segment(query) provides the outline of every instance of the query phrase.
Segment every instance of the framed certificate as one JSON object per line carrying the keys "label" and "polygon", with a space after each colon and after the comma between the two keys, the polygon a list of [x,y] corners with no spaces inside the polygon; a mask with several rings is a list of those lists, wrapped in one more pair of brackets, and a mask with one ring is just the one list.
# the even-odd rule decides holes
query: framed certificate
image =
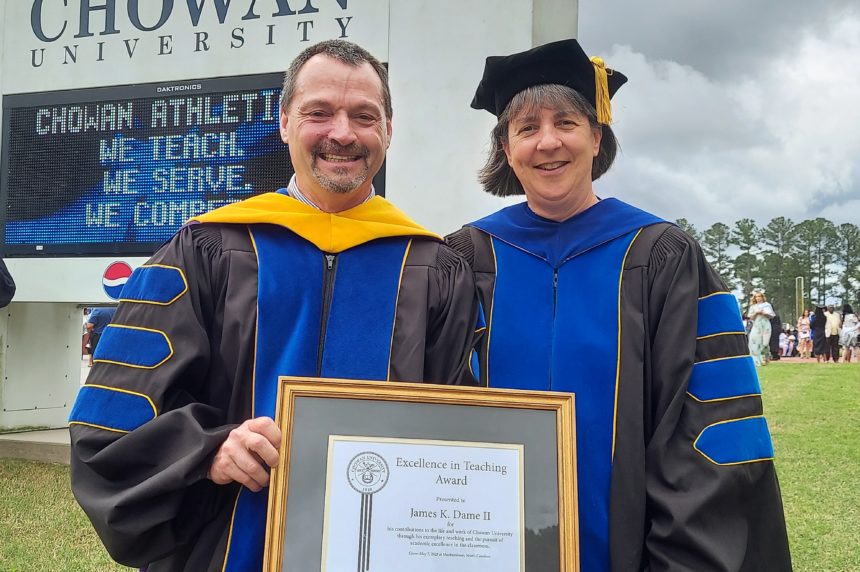
{"label": "framed certificate", "polygon": [[280,378],[276,420],[283,433],[279,464],[271,473],[264,571],[387,572],[401,571],[516,572],[574,571],[579,569],[575,457],[574,403],[572,394],[384,382]]}

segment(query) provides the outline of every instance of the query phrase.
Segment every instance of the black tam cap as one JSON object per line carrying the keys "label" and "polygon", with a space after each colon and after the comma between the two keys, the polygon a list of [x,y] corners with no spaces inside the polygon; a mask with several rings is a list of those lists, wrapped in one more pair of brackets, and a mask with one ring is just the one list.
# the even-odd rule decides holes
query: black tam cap
{"label": "black tam cap", "polygon": [[493,56],[487,57],[483,76],[470,107],[476,109],[485,109],[498,117],[517,93],[529,87],[546,84],[558,84],[570,87],[584,96],[597,110],[598,119],[601,124],[608,124],[611,120],[611,110],[609,100],[627,80],[626,76],[617,71],[606,68],[601,58],[588,58],[575,38],[546,44],[527,51],[507,56]]}

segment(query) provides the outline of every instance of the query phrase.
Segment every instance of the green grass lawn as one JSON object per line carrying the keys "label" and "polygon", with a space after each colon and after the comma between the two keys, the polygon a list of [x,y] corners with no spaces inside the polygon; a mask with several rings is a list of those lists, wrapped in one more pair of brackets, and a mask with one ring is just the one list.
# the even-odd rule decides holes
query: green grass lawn
{"label": "green grass lawn", "polygon": [[[765,411],[773,435],[795,569],[799,571],[860,571],[860,475],[860,364],[777,363],[761,369]],[[112,563],[68,489],[68,467],[9,460],[0,460],[0,571],[84,571],[129,570]]]}
{"label": "green grass lawn", "polygon": [[860,364],[775,363],[759,369],[762,383],[765,412],[774,440],[777,470],[782,490],[795,571],[860,571],[860,439]]}
{"label": "green grass lawn", "polygon": [[99,541],[87,518],[76,503],[69,489],[69,471],[67,466],[5,459],[0,459],[0,570],[7,572],[56,571],[98,571],[131,570],[113,563]]}

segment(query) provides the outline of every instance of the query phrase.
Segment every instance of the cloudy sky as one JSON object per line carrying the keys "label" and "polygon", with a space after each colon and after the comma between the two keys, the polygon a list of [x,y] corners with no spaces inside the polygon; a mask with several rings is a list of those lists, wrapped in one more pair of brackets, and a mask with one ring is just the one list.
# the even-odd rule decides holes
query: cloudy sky
{"label": "cloudy sky", "polygon": [[860,4],[855,0],[724,0],[720,2],[701,0],[580,0],[579,39],[587,52],[602,55],[609,66],[624,72],[630,80],[613,99],[614,126],[623,150],[612,171],[596,184],[597,194],[622,198],[670,219],[685,217],[701,229],[719,220],[728,224],[745,216],[764,223],[779,215],[798,220],[823,216],[837,223],[860,222]]}

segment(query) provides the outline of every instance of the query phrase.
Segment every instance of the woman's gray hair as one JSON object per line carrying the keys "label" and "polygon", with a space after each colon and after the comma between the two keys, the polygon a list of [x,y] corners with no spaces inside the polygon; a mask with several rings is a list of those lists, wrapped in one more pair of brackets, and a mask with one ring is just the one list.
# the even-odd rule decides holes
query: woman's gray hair
{"label": "woman's gray hair", "polygon": [[503,145],[507,140],[510,121],[522,113],[534,112],[544,108],[573,111],[586,117],[591,127],[603,131],[599,151],[592,164],[592,182],[608,171],[614,161],[618,146],[616,138],[610,126],[598,123],[595,109],[582,95],[569,87],[557,84],[544,84],[527,88],[515,95],[500,116],[491,134],[490,151],[486,164],[479,172],[479,181],[486,192],[498,196],[525,195],[523,187],[508,162]]}

